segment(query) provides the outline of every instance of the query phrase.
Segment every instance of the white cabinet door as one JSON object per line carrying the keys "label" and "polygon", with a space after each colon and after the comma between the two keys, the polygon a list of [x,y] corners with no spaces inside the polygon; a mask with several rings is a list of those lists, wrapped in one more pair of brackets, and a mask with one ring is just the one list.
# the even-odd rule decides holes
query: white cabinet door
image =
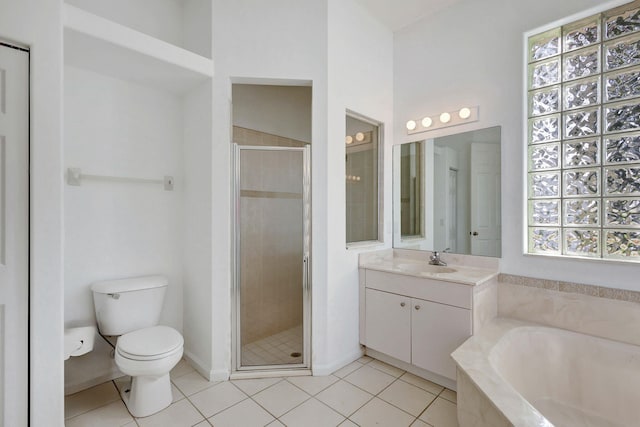
{"label": "white cabinet door", "polygon": [[371,289],[366,289],[366,346],[373,349],[408,363],[411,363],[411,298]]}
{"label": "white cabinet door", "polygon": [[454,362],[449,355],[471,335],[472,329],[471,311],[466,309],[412,298],[411,302],[412,332],[412,364],[453,380],[456,380],[456,370]]}
{"label": "white cabinet door", "polygon": [[29,213],[28,208],[28,121],[29,117],[28,96],[29,73],[27,52],[0,45],[0,426],[27,426],[28,380],[28,228]]}

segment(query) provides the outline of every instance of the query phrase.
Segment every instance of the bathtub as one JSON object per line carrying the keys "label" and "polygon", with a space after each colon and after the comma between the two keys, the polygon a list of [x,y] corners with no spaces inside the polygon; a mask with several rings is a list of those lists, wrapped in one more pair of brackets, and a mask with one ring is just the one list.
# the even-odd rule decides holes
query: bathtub
{"label": "bathtub", "polygon": [[618,427],[640,426],[640,347],[564,330],[530,324],[510,319],[495,319],[451,354],[458,366],[458,418],[461,427],[543,426]]}

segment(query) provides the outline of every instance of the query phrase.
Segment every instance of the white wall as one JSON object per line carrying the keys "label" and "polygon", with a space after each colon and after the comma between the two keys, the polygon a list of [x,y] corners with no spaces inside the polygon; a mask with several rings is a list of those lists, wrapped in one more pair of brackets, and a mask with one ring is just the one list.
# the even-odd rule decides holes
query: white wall
{"label": "white wall", "polygon": [[[267,4],[246,0],[238,1],[214,1],[214,59],[216,63],[214,114],[214,192],[216,199],[214,210],[214,337],[214,372],[222,373],[229,369],[230,311],[230,195],[230,142],[229,138],[231,82],[265,84],[264,79],[271,79],[275,85],[288,79],[312,83],[312,172],[313,204],[312,266],[313,318],[312,323],[313,371],[318,374],[326,374],[359,356],[358,333],[358,304],[357,251],[345,251],[345,200],[344,161],[345,111],[350,109],[388,124],[385,133],[385,169],[390,170],[391,158],[390,154],[392,111],[392,34],[351,1],[278,0]],[[391,212],[391,174],[385,178],[385,212]],[[385,243],[377,247],[390,247],[391,222],[388,215],[385,219]]]}
{"label": "white wall", "polygon": [[184,355],[206,377],[212,377],[212,323],[213,311],[212,288],[213,284],[212,267],[212,230],[214,226],[212,218],[213,183],[212,158],[212,82],[207,82],[186,95],[183,102],[184,138],[184,190],[183,238],[184,252],[182,256],[183,266],[183,300],[184,304],[183,317],[183,334],[185,341]]}
{"label": "white wall", "polygon": [[181,2],[174,0],[111,0],[107,2],[100,0],[65,0],[65,2],[90,12],[139,31],[176,45],[182,45],[183,37],[181,20],[174,18],[182,14]]}
{"label": "white wall", "polygon": [[211,57],[211,0],[111,0],[107,1],[99,0],[65,0],[64,2],[105,18],[172,44],[183,47],[206,57]]}
{"label": "white wall", "polygon": [[[176,0],[181,2],[183,7],[183,16],[182,28],[183,46],[188,49],[200,55],[210,58],[212,57],[212,46],[213,42],[212,33],[212,0]],[[209,95],[212,92],[208,91]],[[158,0],[151,0],[154,2]]]}
{"label": "white wall", "polygon": [[[65,327],[96,324],[90,285],[95,281],[153,274],[163,274],[170,279],[160,322],[182,331],[182,208],[184,184],[183,175],[183,135],[182,100],[175,95],[85,70],[67,66],[64,75],[64,95],[65,167],[80,167],[85,174],[160,179],[166,175],[174,176],[174,191],[164,191],[162,184],[147,184],[83,180],[81,186],[65,186]],[[96,369],[87,371],[86,375],[97,377],[109,374]],[[102,357],[110,358],[107,350]]]}
{"label": "white wall", "polygon": [[310,87],[251,85],[233,85],[233,110],[232,114],[234,126],[241,127],[306,142],[311,142],[311,114],[312,92]]}
{"label": "white wall", "polygon": [[425,137],[421,135],[407,136],[404,127],[406,120],[455,109],[465,105],[480,106],[480,120],[476,123],[428,133],[431,137],[502,125],[502,251],[501,270],[506,273],[639,290],[636,265],[547,258],[523,255],[523,222],[525,218],[523,189],[525,176],[524,159],[526,143],[523,139],[523,33],[567,16],[601,4],[599,0],[569,0],[565,1],[541,0],[533,2],[502,0],[487,0],[480,2],[467,1],[456,4],[433,17],[419,22],[395,34],[394,78],[395,84],[395,143],[410,141]]}
{"label": "white wall", "polygon": [[312,133],[311,137],[313,201],[313,266],[314,300],[320,289],[326,288],[327,252],[326,244],[327,220],[326,208],[327,196],[326,172],[327,168],[326,145],[327,110],[326,61],[327,53],[326,2],[311,0],[276,0],[268,2],[259,2],[248,0],[214,0],[214,60],[216,64],[216,75],[214,79],[213,192],[215,199],[212,212],[214,243],[213,252],[213,302],[212,309],[213,335],[212,354],[214,379],[225,379],[230,370],[231,326],[231,196],[231,83],[286,84],[283,80],[296,81],[301,85],[312,83]]}
{"label": "white wall", "polygon": [[63,395],[63,362],[60,356],[63,352],[63,331],[62,206],[62,148],[61,131],[62,77],[61,2],[57,0],[0,0],[0,38],[30,46],[31,87],[30,92],[30,165],[31,169],[30,182],[30,342],[30,422],[33,427],[62,426],[64,414]]}
{"label": "white wall", "polygon": [[172,94],[77,68],[66,66],[65,71],[65,117],[64,121],[65,137],[64,158],[66,167],[79,167],[87,174],[160,179],[166,175],[174,176],[174,191],[165,191],[161,184],[83,180],[81,186],[65,185],[65,325],[93,323],[95,319],[90,284],[94,281],[151,274],[164,274],[170,279],[161,322],[182,330],[182,198],[184,186],[183,173],[183,134],[182,99]]}
{"label": "white wall", "polygon": [[[314,292],[314,356],[318,362],[314,367],[314,373],[326,374],[357,357],[360,351],[359,345],[358,314],[359,301],[358,288],[358,253],[364,250],[378,249],[391,247],[392,233],[391,214],[392,210],[391,179],[393,119],[393,35],[354,0],[328,0],[328,78],[328,123],[326,185],[330,190],[326,203],[328,226],[326,235],[327,265],[326,289]],[[383,198],[379,201],[383,207],[381,216],[384,226],[380,244],[365,248],[346,248],[345,203],[345,114],[347,109],[383,123],[383,164],[379,172],[383,174]]]}

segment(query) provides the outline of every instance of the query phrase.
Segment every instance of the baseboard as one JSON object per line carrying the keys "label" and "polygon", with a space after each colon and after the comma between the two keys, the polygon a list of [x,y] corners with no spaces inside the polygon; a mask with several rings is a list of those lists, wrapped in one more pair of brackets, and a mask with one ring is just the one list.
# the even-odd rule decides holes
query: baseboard
{"label": "baseboard", "polygon": [[229,372],[226,370],[215,370],[211,369],[197,357],[190,352],[185,350],[183,354],[184,359],[202,376],[209,381],[226,381],[229,377]]}
{"label": "baseboard", "polygon": [[323,365],[315,364],[312,367],[312,371],[314,376],[324,376],[329,375],[333,373],[363,356],[364,354],[362,349],[358,348],[349,354],[345,356],[339,360],[333,363]]}
{"label": "baseboard", "polygon": [[230,376],[230,372],[227,370],[211,370],[210,377],[210,381],[217,381],[215,382],[221,381],[225,381],[229,380]]}
{"label": "baseboard", "polygon": [[371,357],[379,360],[388,364],[404,370],[418,376],[452,390],[457,391],[457,385],[456,381],[424,369],[415,366],[399,360],[387,355],[368,348],[366,350],[366,354]]}
{"label": "baseboard", "polygon": [[71,357],[64,362],[64,375],[65,379],[64,390],[64,395],[69,395],[106,382],[122,376],[123,375],[117,367],[112,356],[113,348],[108,343],[98,336],[95,341],[93,350],[81,356]]}
{"label": "baseboard", "polygon": [[65,396],[79,392],[115,379],[123,376],[124,374],[118,370],[115,370],[106,374],[95,377],[85,381],[74,383],[65,384],[64,393]]}

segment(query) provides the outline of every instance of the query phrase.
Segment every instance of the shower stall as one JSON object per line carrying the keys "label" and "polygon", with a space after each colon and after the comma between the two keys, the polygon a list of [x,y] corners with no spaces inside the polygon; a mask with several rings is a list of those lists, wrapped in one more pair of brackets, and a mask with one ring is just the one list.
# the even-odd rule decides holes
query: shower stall
{"label": "shower stall", "polygon": [[236,372],[282,369],[310,369],[310,234],[311,218],[310,195],[309,146],[255,146],[234,144],[235,181],[234,186],[235,249],[234,312],[234,360]]}

